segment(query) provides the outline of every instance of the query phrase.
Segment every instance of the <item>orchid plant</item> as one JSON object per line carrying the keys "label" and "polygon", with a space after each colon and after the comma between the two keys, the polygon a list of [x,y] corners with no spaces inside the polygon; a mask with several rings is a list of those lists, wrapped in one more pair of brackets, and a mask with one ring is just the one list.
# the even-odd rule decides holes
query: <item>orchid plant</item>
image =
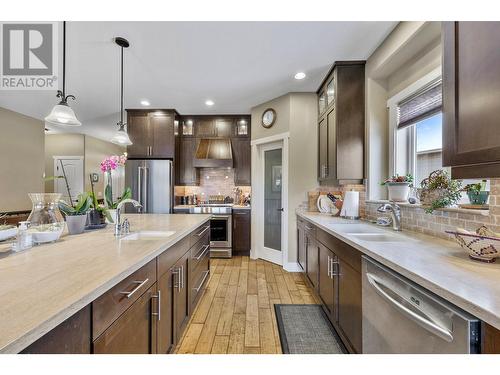
{"label": "orchid plant", "polygon": [[126,154],[118,156],[119,155],[112,155],[104,159],[100,164],[100,168],[102,172],[107,174],[107,184],[105,188],[105,198],[106,204],[109,209],[116,209],[117,206],[122,200],[131,198],[131,190],[128,186],[123,193],[119,200],[113,202],[112,183],[112,171],[116,170],[119,167],[124,166],[127,160]]}

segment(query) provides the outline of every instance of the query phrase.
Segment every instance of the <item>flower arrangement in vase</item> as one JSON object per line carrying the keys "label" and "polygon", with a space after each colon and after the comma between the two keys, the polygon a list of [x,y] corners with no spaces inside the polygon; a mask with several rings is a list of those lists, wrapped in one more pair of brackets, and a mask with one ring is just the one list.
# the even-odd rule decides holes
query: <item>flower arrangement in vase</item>
{"label": "flower arrangement in vase", "polygon": [[380,183],[383,186],[388,186],[388,197],[389,201],[400,202],[406,202],[413,182],[413,175],[409,174],[402,176],[397,174]]}
{"label": "flower arrangement in vase", "polygon": [[116,215],[116,208],[120,202],[126,199],[130,199],[132,194],[130,187],[126,187],[123,193],[120,198],[115,201],[113,199],[112,172],[118,168],[125,166],[128,157],[124,154],[119,156],[117,155],[112,155],[104,159],[100,164],[100,168],[102,172],[106,174],[107,178],[107,183],[105,189],[105,199],[108,215],[106,215],[108,220],[112,223],[114,223]]}

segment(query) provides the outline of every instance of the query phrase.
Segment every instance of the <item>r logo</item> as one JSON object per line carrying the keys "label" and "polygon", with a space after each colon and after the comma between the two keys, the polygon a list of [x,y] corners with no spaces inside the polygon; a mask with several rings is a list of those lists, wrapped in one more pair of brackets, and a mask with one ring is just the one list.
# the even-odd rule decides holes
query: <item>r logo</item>
{"label": "r logo", "polygon": [[3,60],[3,76],[46,76],[54,74],[53,67],[53,24],[50,23],[46,24],[29,23],[17,24],[5,23],[2,30]]}

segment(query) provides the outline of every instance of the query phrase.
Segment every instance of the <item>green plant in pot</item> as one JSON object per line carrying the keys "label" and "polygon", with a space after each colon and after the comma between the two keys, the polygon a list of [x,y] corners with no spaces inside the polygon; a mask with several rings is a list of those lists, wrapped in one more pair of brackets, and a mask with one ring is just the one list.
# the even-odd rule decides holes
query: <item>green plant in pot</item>
{"label": "green plant in pot", "polygon": [[89,220],[89,225],[93,226],[97,226],[102,225],[106,223],[106,219],[111,220],[111,217],[107,208],[99,204],[96,195],[92,192],[88,194],[91,198],[91,208],[88,214]]}
{"label": "green plant in pot", "polygon": [[461,198],[462,187],[460,180],[453,180],[445,170],[437,170],[430,173],[429,177],[425,179],[421,182],[421,188],[419,192],[419,198],[427,213],[432,213],[434,210],[451,206],[457,203]]}
{"label": "green plant in pot", "polygon": [[79,234],[84,231],[87,219],[87,214],[90,208],[92,203],[90,195],[86,193],[83,193],[77,196],[77,203],[73,205],[69,204],[62,200],[58,202],[58,206],[60,211],[64,214],[69,234]]}
{"label": "green plant in pot", "polygon": [[413,181],[413,175],[409,174],[402,176],[397,174],[387,179],[380,184],[383,186],[387,186],[388,190],[388,200],[396,202],[407,202],[409,194]]}
{"label": "green plant in pot", "polygon": [[476,205],[485,205],[488,199],[489,195],[489,191],[486,191],[486,180],[482,180],[481,183],[472,184],[468,184],[462,189],[467,193],[470,203]]}

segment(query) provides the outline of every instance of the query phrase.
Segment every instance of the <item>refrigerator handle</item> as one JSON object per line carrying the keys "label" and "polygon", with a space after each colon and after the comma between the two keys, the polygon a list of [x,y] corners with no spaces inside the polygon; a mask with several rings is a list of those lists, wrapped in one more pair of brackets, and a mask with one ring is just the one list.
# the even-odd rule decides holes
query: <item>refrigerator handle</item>
{"label": "refrigerator handle", "polygon": [[137,197],[138,202],[144,207],[144,205],[142,201],[142,177],[141,173],[142,167],[139,166],[138,168],[137,179],[137,188],[138,192]]}
{"label": "refrigerator handle", "polygon": [[141,212],[148,213],[149,211],[148,204],[148,200],[149,180],[149,168],[145,167],[143,168],[144,172],[144,202],[142,203],[143,207],[143,211]]}

